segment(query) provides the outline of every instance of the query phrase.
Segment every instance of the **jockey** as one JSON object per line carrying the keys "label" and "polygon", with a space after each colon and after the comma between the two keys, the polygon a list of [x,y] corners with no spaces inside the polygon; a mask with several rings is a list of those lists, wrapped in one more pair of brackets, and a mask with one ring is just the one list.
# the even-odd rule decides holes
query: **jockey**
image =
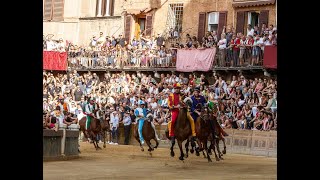
{"label": "jockey", "polygon": [[[169,137],[171,137],[171,140],[172,144],[175,140],[174,133],[174,126],[176,121],[178,117],[180,105],[181,98],[180,93],[181,86],[179,83],[175,83],[177,84],[174,84],[174,93],[171,93],[169,96],[168,103],[169,109],[170,109],[172,113],[171,117],[172,117],[171,123],[167,124],[169,125]],[[194,121],[191,116],[189,112],[187,114],[187,118],[189,121],[191,126],[192,132],[192,142],[194,142],[196,137]]]}
{"label": "jockey", "polygon": [[[201,107],[207,107],[208,105],[204,96],[200,95],[200,88],[198,87],[197,86],[194,90],[194,94],[191,98],[193,103],[191,108],[192,114],[193,119],[196,121],[199,116],[201,111]],[[213,136],[218,139],[218,137],[215,132],[214,126],[212,121],[209,121],[211,130],[213,131]]]}
{"label": "jockey", "polygon": [[144,119],[147,115],[147,111],[145,107],[145,102],[143,101],[139,101],[138,106],[135,110],[134,113],[136,117],[136,121],[138,125],[138,132],[140,139],[141,144],[144,144],[144,139],[142,135],[142,130]]}
{"label": "jockey", "polygon": [[[86,123],[86,133],[87,131],[90,127],[91,119],[93,117],[95,118],[94,110],[98,109],[97,108],[97,106],[95,102],[94,103],[95,99],[91,97],[89,101],[89,104],[86,104],[85,109],[85,113],[87,118]],[[88,140],[91,141],[89,137],[88,135]]]}
{"label": "jockey", "polygon": [[195,122],[199,116],[201,111],[201,107],[202,107],[207,103],[205,98],[203,98],[205,97],[199,94],[200,92],[200,88],[198,87],[197,86],[194,90],[194,94],[195,95],[191,96],[192,102],[191,110],[192,114],[192,118],[193,118]]}

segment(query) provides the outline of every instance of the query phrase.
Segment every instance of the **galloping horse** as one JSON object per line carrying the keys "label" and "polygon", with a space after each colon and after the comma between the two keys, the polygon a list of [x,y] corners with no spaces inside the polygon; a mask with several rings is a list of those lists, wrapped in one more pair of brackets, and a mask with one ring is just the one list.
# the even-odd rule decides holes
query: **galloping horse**
{"label": "galloping horse", "polygon": [[109,119],[107,119],[104,111],[100,109],[99,109],[96,114],[97,114],[97,117],[100,121],[101,126],[101,130],[100,134],[103,139],[103,147],[106,148],[106,136],[107,132],[111,132],[110,128]]}
{"label": "galloping horse", "polygon": [[[216,156],[216,160],[219,161],[220,159],[223,160],[222,156],[224,155],[222,154],[226,154],[226,145],[224,136],[228,136],[228,135],[221,127],[217,121],[217,117],[216,112],[217,114],[217,108],[214,108],[210,116],[211,121],[212,120],[216,133],[217,134],[219,138],[217,139],[213,137],[210,138],[211,144],[209,148],[209,152],[211,155],[211,149],[214,150],[215,156]],[[222,140],[224,147],[223,151],[221,153],[219,145],[220,140]],[[215,150],[215,148],[217,149],[218,153],[218,159]]]}
{"label": "galloping horse", "polygon": [[[148,114],[143,123],[142,134],[145,141],[149,148],[148,150],[151,156],[151,151],[153,151],[155,147],[156,148],[158,147],[159,143],[156,138],[155,135],[154,129],[152,127],[151,123],[153,119],[153,118],[152,114]],[[141,151],[144,151],[144,149],[140,141],[138,130],[138,125],[136,125],[135,128],[134,135],[135,139],[139,142],[141,149]],[[156,146],[154,147],[151,146],[151,144],[150,140],[152,140],[152,139],[156,142]]]}
{"label": "galloping horse", "polygon": [[[97,141],[96,140],[97,135],[100,133],[101,129],[101,127],[100,120],[95,117],[92,117],[90,124],[90,126],[88,130],[87,129],[88,135],[85,130],[86,122],[87,121],[86,117],[83,117],[79,122],[80,128],[80,132],[82,131],[83,133],[86,138],[90,137],[93,141],[94,147],[97,149],[95,150],[102,149],[99,146]],[[98,111],[96,110],[93,112],[95,113]]]}
{"label": "galloping horse", "polygon": [[[197,137],[197,142],[199,147],[196,148],[196,155],[199,156],[199,151],[202,151],[204,156],[204,157],[208,159],[208,162],[212,162],[212,161],[208,152],[207,141],[208,143],[208,138],[212,133],[210,129],[210,125],[209,120],[210,120],[209,109],[206,107],[201,107],[201,112],[195,124],[195,128]],[[205,155],[203,150],[205,150],[206,151],[206,155]]]}
{"label": "galloping horse", "polygon": [[[181,104],[181,108],[180,108],[178,116],[174,126],[174,131],[175,137],[178,143],[180,151],[180,155],[179,160],[184,160],[184,155],[182,147],[182,142],[186,140],[187,140],[186,145],[185,143],[186,153],[186,157],[188,157],[188,153],[189,139],[190,138],[192,134],[191,127],[189,120],[187,118],[188,107],[186,106],[191,106],[192,102],[192,100],[188,97],[183,100],[184,104]],[[175,142],[174,141],[171,145],[170,152],[172,157],[174,157],[175,153],[174,154],[173,148],[175,144]]]}

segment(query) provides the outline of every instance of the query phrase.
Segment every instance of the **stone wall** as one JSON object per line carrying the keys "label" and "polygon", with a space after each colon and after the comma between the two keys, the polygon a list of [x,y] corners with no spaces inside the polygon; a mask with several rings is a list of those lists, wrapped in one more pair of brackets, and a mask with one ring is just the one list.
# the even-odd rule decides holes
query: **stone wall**
{"label": "stone wall", "polygon": [[[277,156],[277,131],[258,131],[246,130],[226,129],[225,131],[230,135],[226,139],[227,153],[245,154],[250,155],[255,155],[273,157]],[[166,125],[156,125],[156,129],[158,134],[161,141],[159,147],[169,148],[170,144],[169,140],[166,138],[165,133]],[[129,144],[132,145],[139,145],[133,136],[133,131],[136,125],[133,125],[131,129],[131,134]],[[121,124],[119,130],[120,128],[119,144],[124,144],[124,137],[123,124]],[[221,151],[223,146],[223,145],[221,141],[220,146]],[[153,141],[152,144],[156,144]]]}

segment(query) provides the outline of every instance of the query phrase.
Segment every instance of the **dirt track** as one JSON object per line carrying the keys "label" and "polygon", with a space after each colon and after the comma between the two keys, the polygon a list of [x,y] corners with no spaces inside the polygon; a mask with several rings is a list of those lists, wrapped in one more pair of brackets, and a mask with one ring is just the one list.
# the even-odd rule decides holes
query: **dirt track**
{"label": "dirt track", "polygon": [[209,163],[203,158],[202,154],[198,157],[194,154],[189,154],[189,158],[185,159],[183,162],[178,159],[179,153],[179,149],[175,148],[175,158],[170,157],[169,148],[159,148],[154,150],[151,158],[145,146],[145,152],[141,152],[139,146],[109,145],[104,149],[97,151],[94,149],[92,144],[85,143],[81,143],[81,151],[80,158],[75,160],[65,161],[43,162],[43,173],[44,180],[90,180],[121,179],[192,179],[199,179],[203,180],[208,179],[214,180],[225,179],[252,179],[256,180],[261,179],[277,179],[276,158],[271,158],[245,155],[229,154],[224,155],[224,160],[217,162],[212,155],[213,162]]}

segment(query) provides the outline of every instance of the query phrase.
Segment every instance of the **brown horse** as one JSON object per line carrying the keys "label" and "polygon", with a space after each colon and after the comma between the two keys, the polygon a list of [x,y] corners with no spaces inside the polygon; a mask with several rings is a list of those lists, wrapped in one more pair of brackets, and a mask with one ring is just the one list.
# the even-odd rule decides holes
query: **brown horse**
{"label": "brown horse", "polygon": [[[174,126],[174,132],[176,141],[177,140],[179,147],[180,151],[180,155],[179,160],[184,160],[184,156],[187,158],[188,156],[188,152],[189,140],[192,134],[191,127],[189,120],[187,119],[188,107],[186,106],[191,106],[192,102],[193,101],[189,98],[185,98],[184,101],[184,103],[181,103],[181,108],[180,108],[178,116]],[[175,144],[175,141],[173,141],[170,148],[171,152],[170,153],[173,158],[175,154],[173,148]],[[186,145],[185,143],[186,153],[186,157],[183,152],[182,146],[182,142],[184,141],[187,140]],[[191,142],[192,148],[194,148],[194,146]]]}
{"label": "brown horse", "polygon": [[[80,132],[82,131],[85,137],[88,138],[90,137],[93,141],[94,147],[97,149],[95,150],[102,149],[99,146],[97,141],[96,140],[97,135],[101,132],[101,127],[100,120],[95,117],[92,117],[91,120],[89,129],[87,131],[85,130],[86,122],[87,121],[86,117],[83,117],[79,122],[80,128]],[[94,113],[98,112],[97,111],[96,109]]]}
{"label": "brown horse", "polygon": [[[100,134],[103,140],[103,147],[106,148],[106,137],[107,133],[110,133],[111,132],[110,127],[110,122],[109,124],[110,119],[106,117],[106,114],[103,110],[99,109],[101,110],[98,110],[96,114],[97,114],[97,117],[100,121],[101,126],[101,130]],[[107,116],[109,116],[110,117],[108,113],[107,112]]]}
{"label": "brown horse", "polygon": [[[148,114],[143,123],[142,132],[143,137],[145,141],[149,148],[148,150],[151,156],[152,156],[151,151],[154,151],[154,148],[157,148],[159,144],[155,136],[154,128],[153,130],[151,123],[153,121],[153,117],[152,114]],[[137,141],[139,142],[141,149],[141,151],[144,151],[144,149],[140,141],[138,130],[138,124],[136,124],[134,132],[134,136]],[[154,147],[153,148],[150,141],[153,139],[156,143],[156,146]]]}
{"label": "brown horse", "polygon": [[[212,122],[217,135],[218,135],[219,138],[217,139],[211,135],[210,139],[211,143],[209,149],[209,154],[211,154],[211,149],[214,150],[215,156],[217,161],[221,160],[219,159],[223,160],[222,156],[224,155],[222,154],[226,154],[226,147],[225,140],[224,136],[228,136],[228,135],[221,127],[217,121],[217,109],[214,109],[210,115],[211,116],[210,118]],[[222,143],[223,141],[224,148],[222,152],[223,153],[221,153],[219,145],[221,139]],[[217,149],[218,153],[218,158],[216,153],[216,151],[215,153],[215,148]]]}
{"label": "brown horse", "polygon": [[[209,110],[207,107],[203,107],[202,109],[201,107],[201,112],[195,124],[195,128],[197,137],[197,142],[199,147],[196,148],[196,155],[199,156],[199,152],[202,151],[205,159],[206,157],[208,160],[208,162],[212,162],[212,161],[208,152],[208,146],[207,148],[208,138],[212,133],[210,129],[210,122],[209,124],[210,117]],[[205,154],[203,150],[205,150],[206,154],[205,156]]]}

